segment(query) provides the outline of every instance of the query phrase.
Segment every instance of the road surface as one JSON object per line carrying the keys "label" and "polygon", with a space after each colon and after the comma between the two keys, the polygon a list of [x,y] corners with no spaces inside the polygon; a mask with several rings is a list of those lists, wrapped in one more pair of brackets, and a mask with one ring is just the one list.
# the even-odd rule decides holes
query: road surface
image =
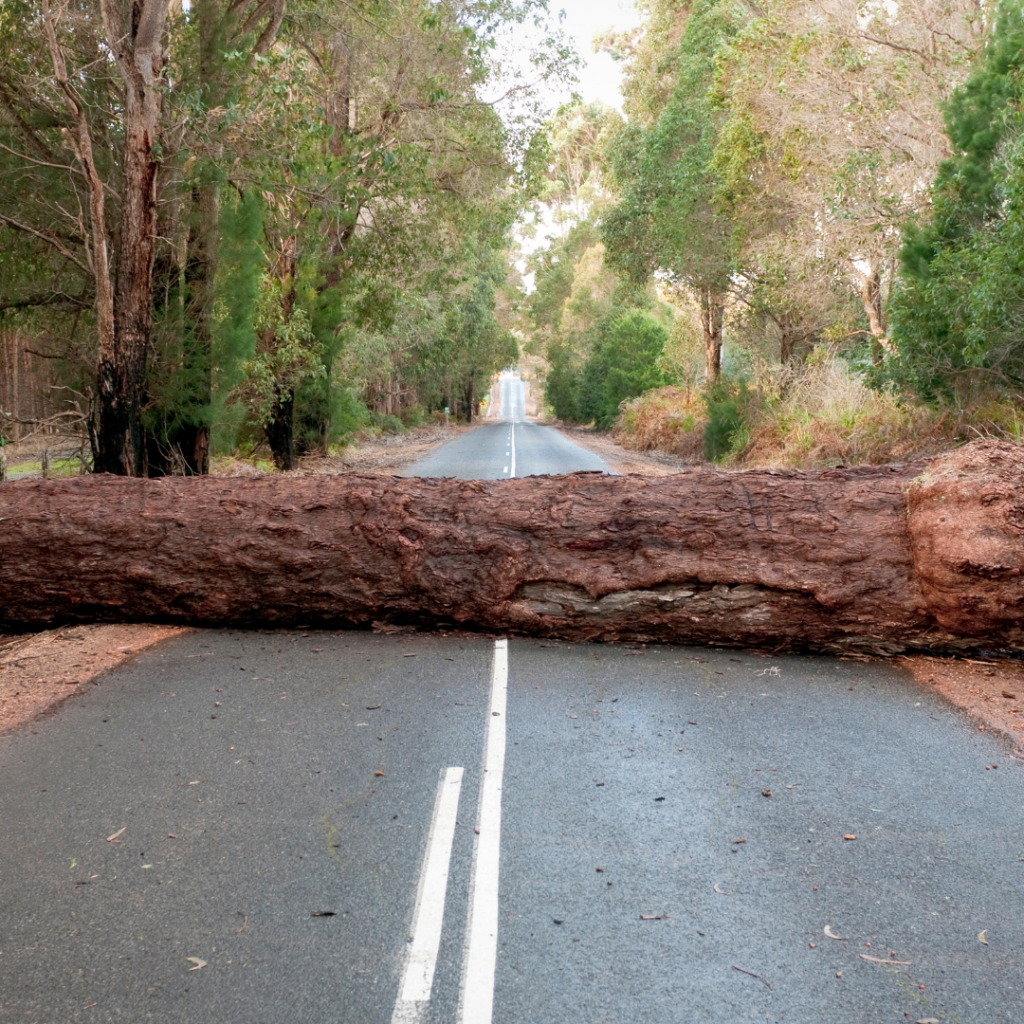
{"label": "road surface", "polygon": [[530,422],[525,416],[525,384],[518,376],[507,370],[500,376],[498,384],[502,417],[499,422],[485,424],[418,460],[405,470],[402,476],[457,477],[465,479],[494,479],[584,471],[611,472],[600,458],[574,444],[555,429]]}
{"label": "road surface", "polygon": [[475,636],[298,631],[198,631],[143,654],[29,729],[0,738],[0,1022],[222,1024],[700,1024],[922,1021],[1019,1024],[1024,1018],[1024,773],[1000,742],[887,664],[677,647],[601,646]]}

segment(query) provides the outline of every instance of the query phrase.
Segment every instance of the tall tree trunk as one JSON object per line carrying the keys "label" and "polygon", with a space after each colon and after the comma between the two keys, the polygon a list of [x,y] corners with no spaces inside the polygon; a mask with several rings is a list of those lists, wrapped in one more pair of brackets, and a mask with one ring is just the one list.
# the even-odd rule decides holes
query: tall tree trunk
{"label": "tall tree trunk", "polygon": [[[95,281],[98,355],[99,365],[114,362],[117,350],[114,291],[111,286],[105,205],[105,190],[94,161],[91,135],[85,109],[68,75],[65,58],[56,34],[57,17],[52,14],[48,0],[42,0],[41,7],[47,40],[56,79],[75,129],[65,136],[86,179],[89,195],[90,240],[85,244],[89,268]],[[94,465],[98,470],[101,434],[91,432]],[[106,31],[110,39],[109,24]]]}
{"label": "tall tree trunk", "polygon": [[146,447],[141,415],[146,396],[146,363],[151,339],[153,271],[157,218],[156,195],[160,161],[157,152],[164,81],[166,19],[171,0],[134,0],[126,24],[116,0],[100,0],[107,41],[116,58],[125,87],[124,126],[124,151],[122,163],[121,219],[114,288],[114,351],[100,353],[98,369],[99,424],[95,471],[134,476],[144,475]]}
{"label": "tall tree trunk", "polygon": [[880,364],[889,348],[886,336],[886,320],[884,308],[880,275],[876,267],[872,267],[868,274],[860,273],[861,285],[860,294],[863,308],[868,321],[871,340],[872,360],[875,365]]}
{"label": "tall tree trunk", "polygon": [[722,332],[724,317],[724,304],[719,293],[709,286],[704,285],[699,288],[698,293],[705,350],[705,377],[708,385],[714,384],[720,376],[722,361]]}

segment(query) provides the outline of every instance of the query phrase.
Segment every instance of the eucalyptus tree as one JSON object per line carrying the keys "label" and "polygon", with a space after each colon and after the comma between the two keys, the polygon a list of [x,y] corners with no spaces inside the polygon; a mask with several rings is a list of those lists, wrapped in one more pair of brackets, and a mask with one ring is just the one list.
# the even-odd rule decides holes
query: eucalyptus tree
{"label": "eucalyptus tree", "polygon": [[[0,130],[7,162],[23,183],[33,175],[31,188],[14,190],[5,181],[3,227],[52,250],[46,262],[63,275],[81,275],[73,287],[81,303],[88,295],[95,348],[96,412],[93,451],[96,470],[137,476],[145,471],[146,447],[142,416],[147,400],[147,361],[152,341],[154,265],[162,239],[159,216],[174,133],[167,130],[167,97],[175,85],[168,74],[172,47],[180,41],[188,16],[171,0],[81,0],[55,7],[45,0],[38,5],[12,0],[2,10],[5,45],[0,61]],[[231,6],[244,31],[240,39],[256,52],[269,47],[283,18],[284,0],[240,0]],[[23,294],[13,299],[27,309],[33,296],[13,274],[4,284]]]}
{"label": "eucalyptus tree", "polygon": [[737,21],[746,13],[744,5],[730,0],[661,0],[651,5],[648,29],[636,45],[626,71],[624,94],[628,123],[611,141],[608,158],[618,201],[603,217],[601,228],[610,266],[638,282],[655,274],[689,289],[699,303],[705,347],[706,380],[714,383],[720,372],[724,311],[734,269],[729,223],[718,203],[713,157],[724,115],[712,94],[716,57],[737,29]]}
{"label": "eucalyptus tree", "polygon": [[966,74],[987,30],[987,5],[970,0],[907,0],[894,5],[855,0],[760,0],[718,56],[714,89],[727,113],[714,153],[718,203],[732,220],[738,261],[779,321],[784,351],[789,330],[817,332],[835,318],[854,294],[876,359],[881,359],[887,342],[888,297],[896,276],[901,227],[907,218],[928,208],[928,188],[939,162],[952,152],[942,116],[942,105]]}

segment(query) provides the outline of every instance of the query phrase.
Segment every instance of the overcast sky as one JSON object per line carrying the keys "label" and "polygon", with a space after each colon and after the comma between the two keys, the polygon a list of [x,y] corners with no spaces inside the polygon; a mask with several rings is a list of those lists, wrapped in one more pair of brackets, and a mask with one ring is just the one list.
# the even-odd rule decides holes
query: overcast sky
{"label": "overcast sky", "polygon": [[599,99],[612,106],[621,107],[619,87],[621,79],[621,66],[606,53],[594,54],[590,46],[593,36],[611,26],[621,29],[630,27],[639,23],[640,15],[631,0],[550,0],[553,14],[563,8],[566,16],[563,25],[567,33],[575,39],[577,49],[586,64],[579,72],[580,82],[577,88],[584,100]]}

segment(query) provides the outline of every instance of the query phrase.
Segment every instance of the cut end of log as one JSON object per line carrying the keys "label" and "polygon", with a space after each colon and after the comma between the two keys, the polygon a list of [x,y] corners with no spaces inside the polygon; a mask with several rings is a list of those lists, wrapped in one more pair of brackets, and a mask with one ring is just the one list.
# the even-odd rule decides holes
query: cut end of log
{"label": "cut end of log", "polygon": [[1016,646],[1024,637],[1024,448],[1002,441],[984,439],[937,458],[908,488],[909,527],[914,569],[930,613],[941,627],[963,637],[993,636]]}

